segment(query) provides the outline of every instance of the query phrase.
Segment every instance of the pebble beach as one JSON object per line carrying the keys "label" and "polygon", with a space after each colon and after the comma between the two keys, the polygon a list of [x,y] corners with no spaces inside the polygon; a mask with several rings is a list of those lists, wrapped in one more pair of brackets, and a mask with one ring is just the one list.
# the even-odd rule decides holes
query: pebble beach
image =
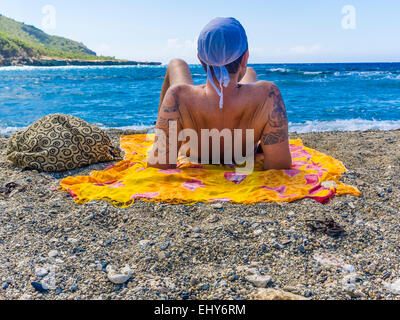
{"label": "pebble beach", "polygon": [[[301,138],[306,146],[328,154],[342,161],[349,171],[341,179],[344,183],[356,186],[361,192],[361,197],[341,196],[324,205],[308,199],[290,203],[264,203],[249,205],[224,203],[185,205],[174,205],[137,201],[131,208],[119,209],[103,201],[79,205],[75,204],[69,194],[57,191],[61,179],[71,175],[87,175],[93,170],[102,170],[111,164],[100,164],[61,174],[40,173],[36,171],[24,171],[11,165],[6,158],[7,136],[0,137],[0,300],[20,299],[25,300],[144,300],[150,299],[217,300],[278,299],[345,300],[400,300],[400,130],[390,131],[338,132],[291,134],[291,138]],[[325,220],[331,218],[346,231],[338,236],[310,227],[309,220]],[[108,132],[115,144],[119,145],[119,137],[127,132],[113,130]]]}

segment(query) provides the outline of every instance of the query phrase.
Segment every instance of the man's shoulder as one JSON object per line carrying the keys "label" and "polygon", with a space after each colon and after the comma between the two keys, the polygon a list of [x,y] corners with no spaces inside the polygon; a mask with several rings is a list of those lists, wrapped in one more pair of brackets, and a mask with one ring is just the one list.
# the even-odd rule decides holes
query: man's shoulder
{"label": "man's shoulder", "polygon": [[168,90],[167,94],[173,95],[174,97],[179,98],[183,98],[187,96],[192,94],[202,86],[190,85],[192,84],[174,84],[176,85],[172,85]]}
{"label": "man's shoulder", "polygon": [[268,91],[272,90],[276,88],[278,88],[276,84],[274,82],[261,80],[253,84],[260,88]]}

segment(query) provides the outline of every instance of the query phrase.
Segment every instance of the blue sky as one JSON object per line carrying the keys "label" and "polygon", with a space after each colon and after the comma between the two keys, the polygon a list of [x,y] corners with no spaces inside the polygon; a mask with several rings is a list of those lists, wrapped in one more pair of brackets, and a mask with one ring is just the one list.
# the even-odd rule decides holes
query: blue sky
{"label": "blue sky", "polygon": [[[247,31],[250,45],[251,63],[334,62],[355,62],[400,61],[400,1],[396,0],[331,0],[327,1],[315,0],[305,0],[301,1],[289,0],[272,1],[266,0],[204,0],[200,1],[190,0],[79,0],[1,0],[0,13],[17,20],[43,28],[42,21],[45,15],[41,12],[44,6],[49,5],[55,7],[56,29],[45,29],[48,33],[67,37],[82,42],[92,49],[101,54],[142,61],[156,61],[167,62],[174,57],[184,58],[191,63],[196,63],[196,39],[203,26],[215,16],[232,16],[241,21]],[[352,5],[355,10],[355,29],[343,29],[342,20],[346,15],[341,12],[344,5]]]}

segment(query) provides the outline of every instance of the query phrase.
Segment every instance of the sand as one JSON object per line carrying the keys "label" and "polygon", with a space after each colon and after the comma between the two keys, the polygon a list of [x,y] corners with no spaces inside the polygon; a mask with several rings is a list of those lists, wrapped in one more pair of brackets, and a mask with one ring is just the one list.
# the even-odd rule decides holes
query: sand
{"label": "sand", "polygon": [[[393,284],[400,276],[400,131],[345,132],[313,133],[291,136],[302,138],[306,146],[317,149],[341,160],[349,171],[341,180],[346,183],[357,186],[363,195],[359,198],[351,196],[336,197],[326,206],[309,199],[290,203],[242,205],[224,203],[220,205],[198,204],[194,206],[158,204],[138,201],[128,209],[117,209],[103,201],[80,205],[75,204],[70,196],[57,190],[60,179],[71,174],[87,175],[91,170],[105,168],[109,164],[100,164],[63,174],[48,174],[14,168],[6,159],[7,137],[0,137],[0,188],[11,182],[19,185],[8,193],[0,194],[0,299],[251,299],[262,286],[310,299],[400,299],[400,290]],[[331,217],[347,231],[341,237],[332,237],[323,232],[315,232],[306,223],[306,219],[323,219]],[[107,265],[117,270],[127,265],[131,268],[132,277],[123,284],[115,284],[107,277]],[[114,131],[109,135],[117,142],[122,132]]]}

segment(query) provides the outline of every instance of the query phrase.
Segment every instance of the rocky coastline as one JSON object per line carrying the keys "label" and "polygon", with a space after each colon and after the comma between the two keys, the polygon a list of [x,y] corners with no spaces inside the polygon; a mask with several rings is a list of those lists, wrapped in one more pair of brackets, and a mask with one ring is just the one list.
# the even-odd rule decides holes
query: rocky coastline
{"label": "rocky coastline", "polygon": [[161,65],[161,62],[145,62],[122,60],[77,60],[53,58],[43,58],[21,57],[3,58],[3,60],[0,56],[0,67],[19,66],[51,67],[66,66],[128,66],[145,65],[156,66]]}

